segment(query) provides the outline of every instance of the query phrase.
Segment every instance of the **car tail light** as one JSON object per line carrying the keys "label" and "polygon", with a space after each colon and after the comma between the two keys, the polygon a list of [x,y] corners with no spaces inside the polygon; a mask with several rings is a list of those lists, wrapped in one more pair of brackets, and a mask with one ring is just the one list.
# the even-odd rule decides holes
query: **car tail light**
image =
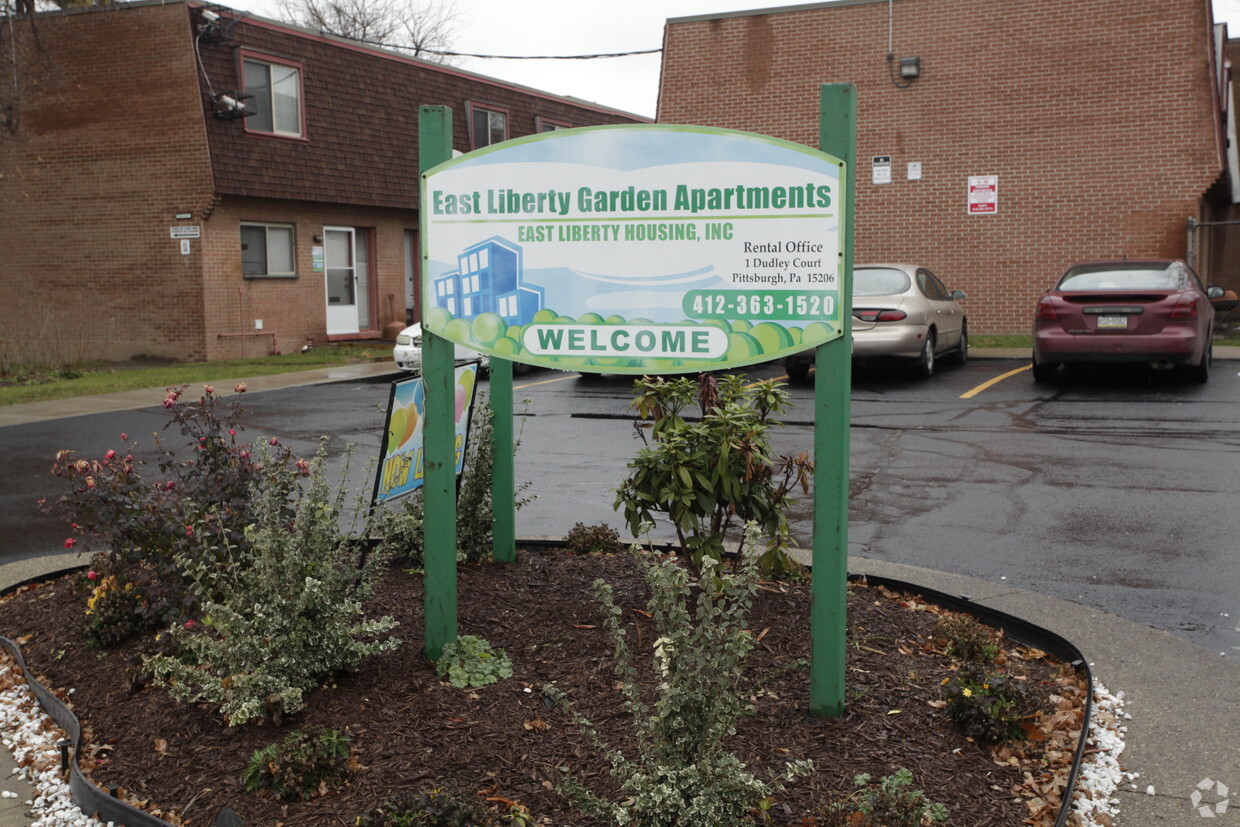
{"label": "car tail light", "polygon": [[1198,312],[1196,303],[1191,296],[1186,295],[1182,295],[1178,300],[1171,310],[1169,317],[1172,320],[1182,320],[1193,319],[1197,317]]}
{"label": "car tail light", "polygon": [[900,321],[907,318],[907,313],[901,310],[889,309],[863,308],[853,308],[853,316],[861,321],[870,322],[887,322]]}
{"label": "car tail light", "polygon": [[1036,320],[1053,321],[1058,320],[1058,315],[1053,302],[1048,296],[1040,300],[1036,310]]}

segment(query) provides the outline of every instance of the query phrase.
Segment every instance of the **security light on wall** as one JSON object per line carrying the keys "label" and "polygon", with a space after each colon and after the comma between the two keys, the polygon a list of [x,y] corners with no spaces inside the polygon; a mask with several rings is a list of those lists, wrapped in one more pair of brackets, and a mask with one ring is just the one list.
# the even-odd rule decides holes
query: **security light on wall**
{"label": "security light on wall", "polygon": [[246,94],[235,90],[230,92],[216,94],[212,96],[215,117],[227,120],[241,119],[257,113],[248,109],[246,101],[253,99],[254,95]]}
{"label": "security light on wall", "polygon": [[901,89],[909,87],[920,75],[920,57],[914,57],[901,58],[897,61],[893,53],[888,52],[886,56],[890,79],[894,86]]}

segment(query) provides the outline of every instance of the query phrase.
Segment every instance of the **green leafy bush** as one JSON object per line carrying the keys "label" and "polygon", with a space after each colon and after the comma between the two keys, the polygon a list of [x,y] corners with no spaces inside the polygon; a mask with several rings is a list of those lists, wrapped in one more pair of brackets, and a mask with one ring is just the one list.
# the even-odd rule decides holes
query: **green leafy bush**
{"label": "green leafy bush", "polygon": [[620,781],[622,801],[604,801],[570,774],[561,785],[561,791],[586,813],[610,824],[650,827],[711,827],[749,823],[753,812],[788,780],[813,769],[809,761],[791,762],[783,775],[769,784],[754,776],[723,744],[735,731],[738,717],[754,712],[741,687],[742,665],[754,642],[744,627],[755,590],[756,560],[742,559],[734,572],[720,571],[714,559],[705,558],[701,580],[695,583],[673,558],[650,562],[639,556],[653,594],[647,607],[656,627],[653,656],[658,696],[652,705],[646,701],[621,622],[623,612],[614,602],[611,587],[601,580],[595,583],[595,592],[603,607],[605,624],[615,644],[616,668],[627,708],[635,721],[638,752],[632,760],[601,741],[591,722],[579,714],[561,691],[550,685],[543,691],[568,707],[576,725],[591,736]]}
{"label": "green leafy bush", "polygon": [[500,827],[505,824],[514,827],[533,827],[535,822],[526,809],[518,805],[511,805],[508,812],[500,814],[491,813],[472,797],[462,793],[437,788],[426,792],[409,796],[387,803],[358,818],[356,822],[357,827]]}
{"label": "green leafy bush", "polygon": [[1028,691],[1024,682],[1013,679],[1001,673],[988,673],[978,669],[966,669],[944,685],[947,715],[961,725],[965,734],[983,743],[998,743],[1018,741],[1026,737],[1022,721],[1036,713],[1037,702]]}
{"label": "green leafy bush", "polygon": [[930,635],[931,639],[940,644],[949,655],[974,664],[981,664],[994,661],[1000,652],[999,633],[969,615],[952,613],[945,615],[937,622]]}
{"label": "green leafy bush", "polygon": [[180,555],[177,562],[188,572],[201,605],[201,616],[173,630],[179,649],[174,655],[158,655],[146,661],[155,679],[178,700],[215,704],[233,726],[257,719],[279,720],[303,707],[303,697],[325,677],[342,670],[353,669],[368,656],[397,647],[399,640],[382,636],[397,624],[389,617],[366,620],[362,609],[386,563],[385,553],[362,555],[363,541],[343,535],[340,525],[343,489],[331,498],[324,476],[325,446],[321,446],[314,460],[309,487],[296,498],[296,508],[290,519],[284,487],[259,478],[253,489],[255,522],[246,529],[244,546],[225,545],[218,557],[206,562]]}
{"label": "green leafy bush", "polygon": [[[90,564],[101,582],[115,577],[117,592],[105,600],[107,611],[88,618],[89,635],[100,645],[114,645],[136,634],[183,621],[193,613],[196,600],[190,577],[177,558],[192,558],[206,565],[218,565],[222,547],[246,547],[245,527],[256,519],[249,488],[259,479],[289,495],[309,466],[269,439],[260,465],[255,445],[239,441],[242,385],[236,386],[237,395],[225,400],[208,384],[197,399],[185,399],[186,386],[168,388],[163,404],[171,417],[164,428],[176,427],[188,443],[178,452],[155,437],[159,458],[153,465],[134,457],[136,446],[125,433],[120,435],[123,447],[91,460],[77,456],[70,449],[58,452],[51,473],[71,484],[71,492],[50,503],[43,502],[44,509],[64,515],[74,534],[65,541],[66,548],[105,549],[94,556]],[[117,596],[141,592],[141,600],[122,608]]]}
{"label": "green leafy bush", "polygon": [[349,737],[344,733],[322,727],[316,727],[303,731],[293,731],[280,741],[255,751],[241,779],[249,791],[270,790],[285,799],[309,799],[323,794],[344,779],[348,772],[350,761]]}
{"label": "green leafy bush", "polygon": [[858,790],[843,800],[833,802],[818,816],[818,822],[824,827],[905,827],[920,827],[924,824],[947,821],[949,813],[945,805],[933,801],[921,790],[912,787],[914,776],[910,770],[903,767],[891,775],[885,776],[874,784],[869,772],[854,776],[854,783]]}
{"label": "green leafy bush", "polygon": [[592,526],[587,526],[579,522],[567,533],[565,540],[568,550],[578,554],[611,554],[621,551],[623,547],[618,533],[614,528],[602,523]]}
{"label": "green leafy bush", "polygon": [[488,641],[473,635],[464,635],[445,645],[436,666],[437,674],[448,678],[451,684],[459,688],[486,686],[513,675],[513,665],[503,649],[493,648]]}
{"label": "green leafy bush", "polygon": [[[729,536],[751,521],[759,527],[767,542],[760,567],[765,574],[778,574],[796,569],[784,550],[791,542],[786,514],[795,487],[808,493],[814,462],[805,454],[775,457],[771,446],[770,429],[779,423],[771,417],[788,406],[788,395],[774,379],[746,385],[743,375],[728,375],[720,382],[704,373],[696,383],[686,378],[636,380],[634,406],[645,421],[637,428],[644,441],[647,427],[651,437],[629,465],[630,473],[617,490],[615,508],[622,508],[627,524],[637,537],[640,524],[653,523],[655,514],[664,514],[672,524],[682,550],[699,567],[704,557],[720,559]],[[682,413],[696,400],[702,413],[699,422],[690,422]],[[736,553],[744,553],[746,541],[742,533]]]}

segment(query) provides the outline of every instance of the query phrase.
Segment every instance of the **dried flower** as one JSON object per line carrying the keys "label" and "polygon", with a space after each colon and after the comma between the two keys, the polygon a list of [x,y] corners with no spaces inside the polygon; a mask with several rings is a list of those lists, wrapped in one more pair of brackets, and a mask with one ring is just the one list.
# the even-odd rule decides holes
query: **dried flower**
{"label": "dried flower", "polygon": [[247,388],[246,383],[240,383],[235,386],[234,391],[237,393],[242,393],[246,392]]}

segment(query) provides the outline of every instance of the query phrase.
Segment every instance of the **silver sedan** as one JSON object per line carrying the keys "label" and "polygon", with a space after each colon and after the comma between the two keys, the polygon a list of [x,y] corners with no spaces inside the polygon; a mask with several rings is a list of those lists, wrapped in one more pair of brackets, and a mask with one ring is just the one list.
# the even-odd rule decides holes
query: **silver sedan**
{"label": "silver sedan", "polygon": [[[966,312],[957,302],[966,297],[962,290],[950,290],[926,267],[910,264],[868,264],[855,266],[852,275],[853,292],[852,309],[852,354],[854,358],[895,358],[911,362],[919,375],[926,378],[933,376],[939,356],[949,356],[959,364],[968,359],[968,330]],[[784,359],[790,379],[799,380],[806,378],[814,359],[814,351],[805,351]]]}

